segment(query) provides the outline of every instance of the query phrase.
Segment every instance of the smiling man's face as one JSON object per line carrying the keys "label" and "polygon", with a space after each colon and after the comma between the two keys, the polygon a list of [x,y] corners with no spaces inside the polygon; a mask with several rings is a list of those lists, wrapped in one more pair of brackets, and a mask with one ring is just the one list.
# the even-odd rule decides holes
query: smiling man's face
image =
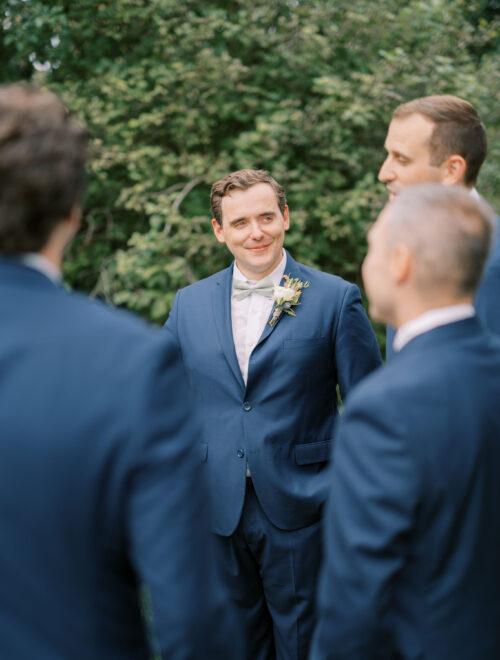
{"label": "smiling man's face", "polygon": [[288,206],[281,213],[276,196],[271,186],[266,183],[258,183],[245,190],[235,189],[221,199],[222,225],[212,218],[212,226],[217,240],[221,243],[225,243],[233,255],[242,274],[250,280],[259,280],[271,273],[279,264],[282,258],[282,250],[285,232],[289,227],[289,217]]}
{"label": "smiling man's face", "polygon": [[435,126],[433,122],[418,113],[415,113],[403,118],[396,118],[391,121],[384,146],[387,152],[387,156],[380,169],[378,177],[381,182],[385,184],[391,200],[402,188],[420,183],[442,183],[447,170],[441,165],[432,165],[430,141]]}

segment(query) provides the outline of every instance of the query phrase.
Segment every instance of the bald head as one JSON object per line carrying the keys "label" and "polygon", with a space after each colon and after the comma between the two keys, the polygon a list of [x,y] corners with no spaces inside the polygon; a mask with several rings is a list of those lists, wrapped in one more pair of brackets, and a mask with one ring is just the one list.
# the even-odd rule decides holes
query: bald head
{"label": "bald head", "polygon": [[405,243],[414,255],[415,273],[415,283],[423,291],[442,287],[456,292],[457,296],[473,295],[479,283],[490,246],[493,227],[494,213],[488,205],[462,188],[425,184],[406,189],[387,206],[384,212],[387,216],[388,238],[391,243],[400,242]]}
{"label": "bald head", "polygon": [[370,310],[375,319],[397,326],[428,309],[471,301],[479,284],[490,247],[494,223],[494,214],[490,207],[481,200],[475,198],[463,187],[444,186],[437,184],[424,184],[405,189],[386,206],[369,233],[369,250],[363,266],[363,275],[370,304]]}

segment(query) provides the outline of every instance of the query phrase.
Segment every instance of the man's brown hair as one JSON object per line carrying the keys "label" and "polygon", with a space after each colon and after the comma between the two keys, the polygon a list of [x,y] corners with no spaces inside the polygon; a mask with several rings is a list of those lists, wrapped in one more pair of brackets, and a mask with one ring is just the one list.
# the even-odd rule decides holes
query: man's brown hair
{"label": "man's brown hair", "polygon": [[464,184],[470,186],[476,182],[480,168],[485,159],[487,152],[487,143],[485,129],[476,110],[472,104],[455,96],[449,95],[435,95],[418,98],[397,107],[393,114],[393,119],[402,119],[414,114],[420,114],[433,122],[435,126],[430,141],[431,165],[440,165],[445,159],[454,154],[462,156],[466,163],[465,179]]}
{"label": "man's brown hair", "polygon": [[86,131],[70,116],[66,107],[54,94],[27,84],[12,84],[0,87],[0,253],[38,252],[45,246],[55,226],[70,216],[71,212],[80,202],[83,193],[87,140]]}
{"label": "man's brown hair", "polygon": [[224,177],[213,184],[211,191],[210,200],[212,215],[221,226],[222,224],[222,216],[221,205],[223,197],[230,194],[234,190],[245,190],[257,184],[262,183],[268,184],[274,191],[280,211],[283,213],[286,205],[286,198],[284,189],[266,170],[244,169],[229,174]]}

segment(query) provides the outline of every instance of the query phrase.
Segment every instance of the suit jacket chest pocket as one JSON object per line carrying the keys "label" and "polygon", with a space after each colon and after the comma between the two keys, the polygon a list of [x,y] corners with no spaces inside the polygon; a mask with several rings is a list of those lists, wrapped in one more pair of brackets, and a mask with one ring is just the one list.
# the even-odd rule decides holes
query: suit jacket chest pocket
{"label": "suit jacket chest pocket", "polygon": [[298,375],[304,374],[309,381],[314,380],[324,380],[327,375],[332,372],[332,361],[331,350],[328,338],[324,337],[312,337],[314,338],[286,339],[283,342],[282,359],[285,366],[292,366],[297,371]]}

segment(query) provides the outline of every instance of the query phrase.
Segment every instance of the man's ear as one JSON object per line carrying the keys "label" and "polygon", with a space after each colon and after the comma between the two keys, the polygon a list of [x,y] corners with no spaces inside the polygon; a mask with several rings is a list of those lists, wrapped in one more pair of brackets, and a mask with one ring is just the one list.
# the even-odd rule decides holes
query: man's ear
{"label": "man's ear", "polygon": [[50,235],[46,243],[40,251],[41,254],[49,259],[60,268],[63,256],[66,249],[71,243],[81,226],[81,219],[82,213],[81,206],[77,204],[71,210],[67,217],[59,222],[54,226]]}
{"label": "man's ear", "polygon": [[283,212],[284,223],[285,231],[289,230],[290,224],[290,218],[289,209],[288,205],[285,205]]}
{"label": "man's ear", "polygon": [[389,271],[394,283],[398,285],[405,284],[410,278],[413,267],[413,256],[408,247],[404,243],[399,243],[394,246],[389,257]]}
{"label": "man's ear", "polygon": [[443,174],[442,183],[446,185],[464,185],[467,166],[465,159],[461,156],[457,154],[453,154],[446,159],[442,164]]}
{"label": "man's ear", "polygon": [[63,239],[65,246],[69,245],[76,235],[81,227],[82,209],[80,205],[75,205],[71,210],[68,216],[61,224],[61,238]]}
{"label": "man's ear", "polygon": [[212,228],[215,236],[218,242],[222,243],[226,243],[223,230],[222,225],[218,222],[216,218],[212,218],[211,221]]}

